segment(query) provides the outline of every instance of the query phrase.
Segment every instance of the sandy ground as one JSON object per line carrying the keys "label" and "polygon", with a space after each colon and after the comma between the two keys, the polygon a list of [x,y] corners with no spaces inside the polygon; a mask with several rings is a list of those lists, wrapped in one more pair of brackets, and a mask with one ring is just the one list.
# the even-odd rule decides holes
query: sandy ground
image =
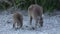
{"label": "sandy ground", "polygon": [[[4,12],[0,14],[0,34],[60,34],[60,19],[59,15],[53,16],[49,17],[51,16],[44,16],[43,19],[44,23],[42,29],[41,28],[37,28],[37,30],[33,30],[28,27],[28,28],[24,26],[28,25],[29,27],[29,17],[28,16],[24,16],[24,18],[23,25],[24,23],[23,28],[25,29],[19,29],[16,31],[14,30],[12,26],[13,24],[13,19],[12,18],[13,14],[8,14],[5,12]],[[34,19],[32,25],[33,27],[35,23],[34,24]],[[41,30],[40,31],[40,29],[41,29]]]}

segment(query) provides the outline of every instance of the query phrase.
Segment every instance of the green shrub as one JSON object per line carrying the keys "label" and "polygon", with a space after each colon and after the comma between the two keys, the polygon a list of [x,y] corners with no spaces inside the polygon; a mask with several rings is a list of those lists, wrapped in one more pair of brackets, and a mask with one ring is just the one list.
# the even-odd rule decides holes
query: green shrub
{"label": "green shrub", "polygon": [[[58,0],[36,0],[37,4],[41,5],[44,9],[44,11],[52,12],[52,10],[57,8],[60,9],[60,1]],[[28,9],[28,8],[31,4],[35,4],[35,0],[14,0],[15,2],[16,7],[23,9]],[[9,7],[9,4],[7,3],[2,2],[4,3],[0,3],[0,8],[4,8],[5,9]],[[13,3],[12,4],[11,6],[14,6],[14,4],[12,0],[8,0]]]}

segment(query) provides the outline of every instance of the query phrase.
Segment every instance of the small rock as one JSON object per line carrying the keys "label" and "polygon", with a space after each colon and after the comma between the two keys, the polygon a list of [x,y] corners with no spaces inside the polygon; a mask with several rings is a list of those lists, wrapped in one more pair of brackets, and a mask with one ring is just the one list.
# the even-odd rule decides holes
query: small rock
{"label": "small rock", "polygon": [[36,30],[34,29],[36,28],[32,27],[33,30]]}
{"label": "small rock", "polygon": [[7,21],[7,23],[12,23],[8,21]]}

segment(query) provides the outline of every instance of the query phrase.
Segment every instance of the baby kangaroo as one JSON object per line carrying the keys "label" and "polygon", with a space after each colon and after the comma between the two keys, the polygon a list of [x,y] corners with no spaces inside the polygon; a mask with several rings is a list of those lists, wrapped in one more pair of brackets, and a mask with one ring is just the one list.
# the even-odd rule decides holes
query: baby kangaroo
{"label": "baby kangaroo", "polygon": [[23,25],[23,15],[20,13],[17,12],[13,14],[13,19],[14,23],[13,24],[13,28],[18,29],[22,27]]}

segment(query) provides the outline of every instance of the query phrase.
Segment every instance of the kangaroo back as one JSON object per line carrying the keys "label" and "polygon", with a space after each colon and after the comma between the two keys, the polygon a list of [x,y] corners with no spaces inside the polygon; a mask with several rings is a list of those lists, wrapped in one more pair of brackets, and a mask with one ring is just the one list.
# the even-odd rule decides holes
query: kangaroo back
{"label": "kangaroo back", "polygon": [[42,16],[43,12],[43,8],[40,6],[36,4],[37,5],[32,5],[28,8],[28,12],[30,15],[31,17],[34,13],[35,16]]}

